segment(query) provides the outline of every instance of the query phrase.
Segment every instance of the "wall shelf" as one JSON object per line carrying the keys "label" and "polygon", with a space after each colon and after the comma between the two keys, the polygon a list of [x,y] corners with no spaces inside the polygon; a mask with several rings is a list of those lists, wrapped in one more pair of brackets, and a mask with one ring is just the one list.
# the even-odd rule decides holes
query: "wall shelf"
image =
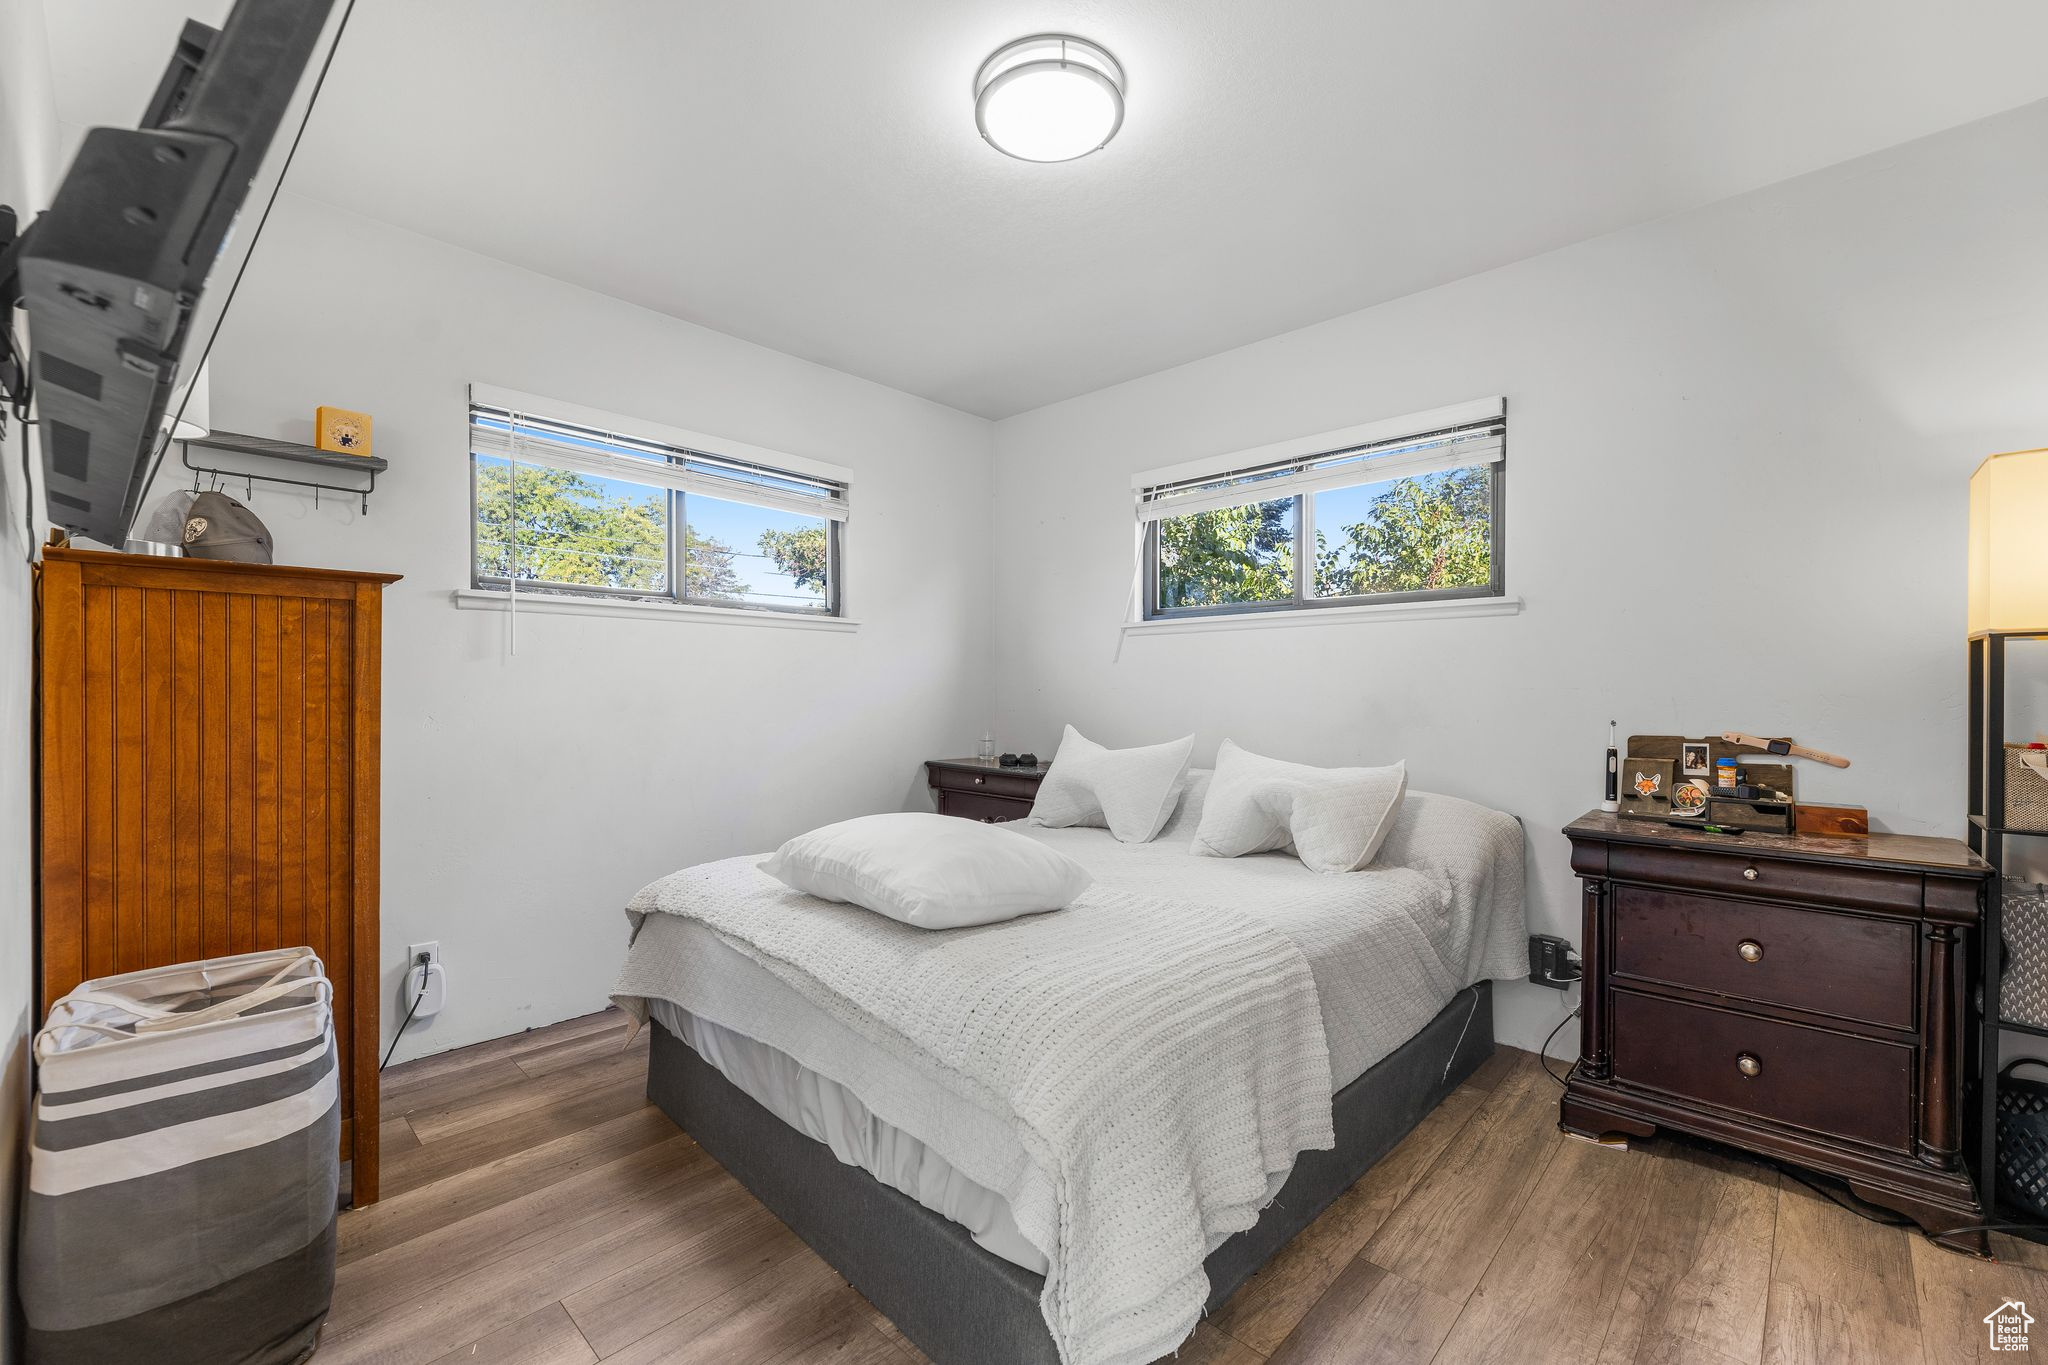
{"label": "wall shelf", "polygon": [[[194,490],[199,490],[201,477],[211,476],[217,489],[222,482],[244,481],[247,492],[253,495],[253,482],[261,481],[313,490],[316,506],[323,491],[358,499],[363,513],[367,515],[369,494],[374,491],[377,475],[388,469],[388,462],[380,457],[351,455],[278,439],[218,431],[180,443],[183,466],[194,473]],[[345,471],[368,476],[366,483],[348,484],[270,474],[247,469],[194,463],[191,452],[194,447],[256,458]]]}

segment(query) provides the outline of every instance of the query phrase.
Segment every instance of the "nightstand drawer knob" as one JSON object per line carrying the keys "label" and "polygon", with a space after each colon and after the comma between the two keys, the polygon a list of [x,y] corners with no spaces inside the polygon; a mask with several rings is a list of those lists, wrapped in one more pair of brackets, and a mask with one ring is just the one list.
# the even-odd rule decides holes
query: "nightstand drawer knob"
{"label": "nightstand drawer knob", "polygon": [[1746,940],[1740,942],[1738,946],[1738,954],[1745,963],[1757,963],[1763,955],[1763,946],[1753,940]]}
{"label": "nightstand drawer knob", "polygon": [[984,785],[986,780],[984,776],[977,775],[973,779],[974,785]]}
{"label": "nightstand drawer knob", "polygon": [[1754,1054],[1742,1053],[1736,1058],[1736,1065],[1740,1074],[1746,1078],[1755,1078],[1761,1073],[1761,1061]]}
{"label": "nightstand drawer knob", "polygon": [[1759,874],[1756,868],[1752,866],[1744,869],[1742,874],[1745,880],[1752,881],[1757,880]]}

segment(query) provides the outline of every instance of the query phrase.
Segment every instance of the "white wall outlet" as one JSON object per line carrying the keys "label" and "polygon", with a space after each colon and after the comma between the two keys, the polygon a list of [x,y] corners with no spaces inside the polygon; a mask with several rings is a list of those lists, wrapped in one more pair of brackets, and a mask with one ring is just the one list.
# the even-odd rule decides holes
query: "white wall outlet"
{"label": "white wall outlet", "polygon": [[[428,1019],[439,1013],[446,1003],[447,975],[440,959],[440,949],[437,941],[408,945],[406,958],[403,997],[407,1009],[415,1020]],[[424,976],[419,966],[422,955],[428,959]]]}

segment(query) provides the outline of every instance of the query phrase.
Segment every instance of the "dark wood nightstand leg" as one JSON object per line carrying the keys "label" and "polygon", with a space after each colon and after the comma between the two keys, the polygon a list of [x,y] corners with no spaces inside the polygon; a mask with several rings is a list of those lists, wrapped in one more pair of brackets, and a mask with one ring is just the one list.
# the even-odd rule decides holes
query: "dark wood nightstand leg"
{"label": "dark wood nightstand leg", "polygon": [[1987,1233],[1980,1231],[1965,1233],[1936,1233],[1931,1231],[1927,1234],[1935,1244],[1949,1250],[1986,1260],[1996,1259],[1989,1246]]}
{"label": "dark wood nightstand leg", "polygon": [[1931,923],[1926,926],[1923,989],[1924,1037],[1921,1054],[1921,1124],[1915,1154],[1923,1164],[1945,1171],[1957,1170],[1959,1162],[1959,1122],[1956,1075],[1958,1035],[1954,1013],[1959,996],[1955,984],[1955,948],[1958,930],[1947,924]]}
{"label": "dark wood nightstand leg", "polygon": [[1602,985],[1606,979],[1605,906],[1608,884],[1604,879],[1589,878],[1584,881],[1582,939],[1583,979],[1581,985],[1581,1056],[1577,1070],[1589,1079],[1606,1080],[1612,1071],[1608,1023]]}
{"label": "dark wood nightstand leg", "polygon": [[1564,1131],[1598,1140],[1618,1133],[1636,1139],[1651,1139],[1659,1132],[1658,1125],[1645,1119],[1620,1112],[1574,1086],[1562,1098],[1560,1108],[1560,1126]]}
{"label": "dark wood nightstand leg", "polygon": [[[1949,1230],[1969,1227],[1982,1220],[1974,1210],[1949,1208],[1927,1203],[1887,1190],[1852,1181],[1845,1182],[1856,1196],[1868,1203],[1900,1213],[1918,1223],[1932,1241],[1948,1249],[1985,1259],[1991,1259],[1987,1233],[1980,1231],[1955,1232]],[[1966,1187],[1960,1195],[1965,1199],[1971,1198]]]}

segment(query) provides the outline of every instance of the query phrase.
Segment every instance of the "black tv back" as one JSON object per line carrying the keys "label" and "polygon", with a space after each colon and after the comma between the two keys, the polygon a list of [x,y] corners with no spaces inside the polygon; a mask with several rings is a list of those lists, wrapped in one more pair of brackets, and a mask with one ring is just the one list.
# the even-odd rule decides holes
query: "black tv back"
{"label": "black tv back", "polygon": [[334,0],[239,0],[220,30],[189,21],[138,129],[91,129],[46,211],[22,234],[16,287],[28,314],[50,518],[61,527],[119,547],[139,510],[171,395],[210,339],[200,302],[322,35]]}

